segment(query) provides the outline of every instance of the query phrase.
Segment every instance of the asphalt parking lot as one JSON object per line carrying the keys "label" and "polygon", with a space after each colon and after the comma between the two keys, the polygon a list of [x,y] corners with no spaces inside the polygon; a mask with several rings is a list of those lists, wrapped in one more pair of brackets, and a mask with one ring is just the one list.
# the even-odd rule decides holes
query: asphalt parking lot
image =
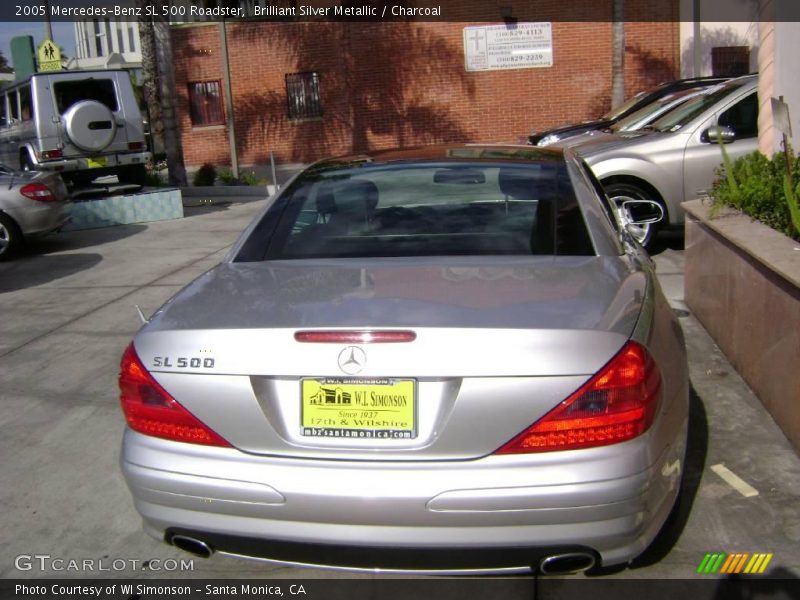
{"label": "asphalt parking lot", "polygon": [[[119,358],[140,324],[135,305],[148,315],[189,281],[217,263],[264,202],[254,198],[210,199],[187,207],[184,219],[57,234],[36,242],[14,261],[0,264],[0,526],[4,542],[0,547],[0,578],[76,577],[308,578],[331,577],[331,572],[278,566],[226,556],[193,560],[193,570],[156,570],[156,565],[192,557],[145,535],[117,465],[124,420],[118,407],[116,381]],[[662,284],[681,321],[686,336],[693,386],[686,496],[673,531],[629,568],[600,573],[597,577],[649,579],[692,578],[707,552],[773,553],[767,575],[795,579],[800,577],[800,457],[703,329],[683,306],[682,252],[680,239],[667,241],[655,258]],[[63,565],[88,559],[115,568],[66,570]],[[381,578],[378,574],[335,574],[339,577]],[[51,559],[20,558],[46,555]]]}

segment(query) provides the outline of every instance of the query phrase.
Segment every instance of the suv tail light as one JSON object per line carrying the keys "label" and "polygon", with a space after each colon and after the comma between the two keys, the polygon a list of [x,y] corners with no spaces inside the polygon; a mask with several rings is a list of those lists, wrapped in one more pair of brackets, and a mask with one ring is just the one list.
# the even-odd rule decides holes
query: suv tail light
{"label": "suv tail light", "polygon": [[630,340],[605,367],[568,398],[530,427],[495,452],[501,454],[542,452],[604,446],[627,441],[644,433],[653,422],[660,396],[661,386],[660,374],[652,358],[644,347]]}
{"label": "suv tail light", "polygon": [[63,158],[63,151],[59,149],[53,150],[46,150],[41,152],[41,159],[48,159]]}
{"label": "suv tail light", "polygon": [[144,142],[138,141],[140,142],[129,142],[128,145],[128,149],[131,150],[143,150],[145,146],[144,147]]}
{"label": "suv tail light", "polygon": [[132,342],[127,348],[121,360],[119,380],[121,406],[129,426],[137,432],[170,440],[205,445],[230,447],[229,443],[200,421],[168,394],[155,380],[143,365],[136,352]]}
{"label": "suv tail light", "polygon": [[40,183],[30,183],[20,187],[20,193],[24,196],[30,199],[43,202],[50,202],[55,201],[59,198],[55,196],[50,188],[44,184]]}

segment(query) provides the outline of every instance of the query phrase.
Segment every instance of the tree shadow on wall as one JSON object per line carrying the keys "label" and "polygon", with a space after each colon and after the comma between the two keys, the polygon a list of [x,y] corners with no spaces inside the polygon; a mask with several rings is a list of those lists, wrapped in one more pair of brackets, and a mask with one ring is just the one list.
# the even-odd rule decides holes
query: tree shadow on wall
{"label": "tree shadow on wall", "polygon": [[237,96],[238,115],[236,124],[240,145],[262,149],[258,161],[267,159],[270,140],[290,140],[290,153],[282,158],[295,161],[328,155],[331,149],[349,148],[353,152],[367,151],[376,147],[407,146],[440,142],[468,141],[476,133],[466,128],[450,108],[452,101],[463,105],[475,96],[474,85],[464,71],[460,40],[449,40],[437,34],[431,25],[407,22],[354,22],[250,23],[231,28],[230,37],[251,47],[264,46],[297,72],[314,71],[320,75],[322,119],[288,120],[285,84],[274,84],[272,90]]}
{"label": "tree shadow on wall", "polygon": [[662,56],[638,46],[626,47],[627,55],[633,58],[636,63],[637,75],[640,80],[646,83],[645,89],[676,78],[676,67],[673,61],[671,61]]}
{"label": "tree shadow on wall", "polygon": [[[628,46],[626,48],[626,61],[633,60],[635,64],[636,74],[636,79],[643,83],[640,89],[634,90],[634,94],[644,91],[661,83],[675,79],[675,66],[673,62],[660,55],[639,46]],[[610,111],[610,87],[609,92],[597,96],[591,106],[591,114],[598,118]]]}

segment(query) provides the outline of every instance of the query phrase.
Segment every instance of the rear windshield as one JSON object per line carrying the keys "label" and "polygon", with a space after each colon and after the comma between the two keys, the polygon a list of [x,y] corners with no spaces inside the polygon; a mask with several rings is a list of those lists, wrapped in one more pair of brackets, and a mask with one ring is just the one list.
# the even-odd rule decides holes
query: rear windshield
{"label": "rear windshield", "polygon": [[593,255],[594,251],[563,160],[529,164],[454,163],[364,164],[353,168],[312,168],[294,182],[274,204],[243,246],[236,261],[303,259],[310,258],[496,255]]}
{"label": "rear windshield", "polygon": [[113,80],[108,79],[85,79],[77,80],[62,81],[55,83],[53,87],[56,100],[57,111],[62,114],[74,104],[83,100],[93,100],[105,105],[112,111],[118,111],[117,99]]}

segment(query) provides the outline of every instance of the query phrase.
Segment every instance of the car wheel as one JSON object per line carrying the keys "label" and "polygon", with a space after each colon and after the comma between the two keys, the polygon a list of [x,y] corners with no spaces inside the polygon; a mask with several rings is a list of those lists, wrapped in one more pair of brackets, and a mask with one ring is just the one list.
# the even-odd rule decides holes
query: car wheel
{"label": "car wheel", "polygon": [[6,260],[14,255],[22,244],[23,240],[21,232],[18,226],[11,218],[0,212],[0,261]]}
{"label": "car wheel", "polygon": [[[636,184],[627,182],[613,182],[604,186],[604,188],[609,199],[619,206],[625,200],[652,200],[661,203],[665,217],[667,213],[666,208],[660,200],[651,192]],[[649,249],[652,248],[656,235],[662,223],[653,223],[636,226],[634,236],[641,245]],[[638,216],[646,216],[633,213],[628,213],[633,220]]]}

